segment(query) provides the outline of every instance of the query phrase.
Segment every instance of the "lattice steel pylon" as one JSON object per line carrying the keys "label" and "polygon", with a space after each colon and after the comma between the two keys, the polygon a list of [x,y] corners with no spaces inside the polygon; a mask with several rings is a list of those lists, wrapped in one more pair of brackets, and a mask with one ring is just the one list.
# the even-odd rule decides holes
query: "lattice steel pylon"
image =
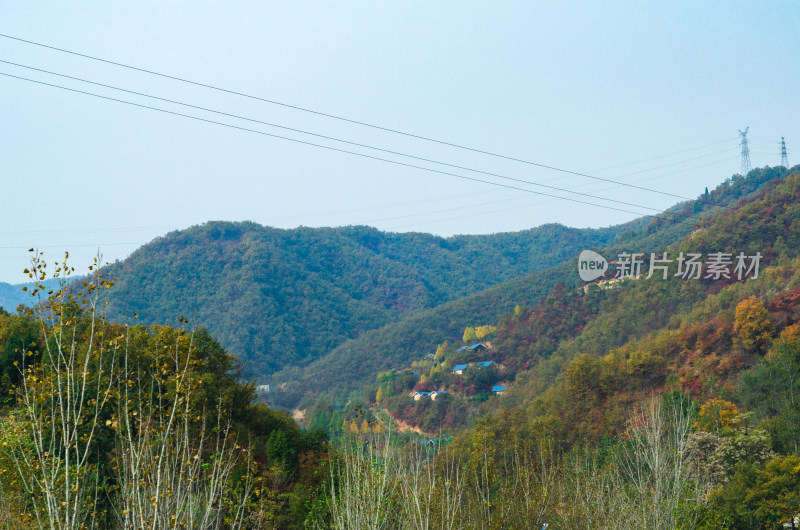
{"label": "lattice steel pylon", "polygon": [[739,134],[741,135],[741,173],[744,177],[750,172],[751,168],[750,156],[749,149],[749,143],[747,138],[747,134],[749,130],[749,126],[743,131],[739,130]]}
{"label": "lattice steel pylon", "polygon": [[785,140],[784,137],[781,137],[781,166],[788,168],[789,167],[788,158]]}

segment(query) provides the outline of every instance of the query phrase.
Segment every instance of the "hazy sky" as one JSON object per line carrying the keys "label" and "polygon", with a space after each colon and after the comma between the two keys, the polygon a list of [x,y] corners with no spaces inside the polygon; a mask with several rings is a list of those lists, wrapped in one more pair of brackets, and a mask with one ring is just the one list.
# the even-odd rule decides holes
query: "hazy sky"
{"label": "hazy sky", "polygon": [[[796,2],[412,2],[45,2],[0,0],[0,33],[6,34],[336,115],[558,167],[693,197],[740,170],[738,129],[750,126],[752,165],[779,165],[779,137],[786,136],[791,164],[800,156],[800,3]],[[107,260],[123,258],[135,248],[161,234],[211,220],[248,220],[279,227],[367,224],[389,231],[422,231],[445,235],[519,230],[554,221],[573,226],[604,226],[636,216],[337,153],[134,107],[0,76],[0,281],[21,282],[28,247],[37,246],[53,257],[68,249],[81,267],[99,248]],[[678,200],[383,132],[176,82],[0,37],[0,59],[243,116],[502,175],[563,187],[660,209]],[[349,149],[341,144],[97,87],[1,63],[3,72],[268,132]],[[502,183],[499,178],[439,167],[446,171]],[[563,195],[526,184],[512,185]],[[615,205],[645,214],[650,210]],[[396,155],[376,155],[416,163]]]}

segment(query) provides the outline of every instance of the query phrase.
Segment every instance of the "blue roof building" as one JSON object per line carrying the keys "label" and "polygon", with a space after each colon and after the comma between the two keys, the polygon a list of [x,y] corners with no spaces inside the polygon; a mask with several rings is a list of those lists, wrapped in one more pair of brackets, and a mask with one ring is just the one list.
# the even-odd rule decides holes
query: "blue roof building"
{"label": "blue roof building", "polygon": [[481,362],[477,363],[477,366],[480,367],[489,367],[492,363],[492,361],[488,361],[484,362]]}
{"label": "blue roof building", "polygon": [[485,347],[484,345],[480,343],[477,343],[472,345],[467,349],[471,350],[484,349]]}
{"label": "blue roof building", "polygon": [[423,440],[418,441],[419,444],[435,445],[440,444],[451,441],[453,439],[450,437],[444,437],[440,439],[434,439],[436,438]]}
{"label": "blue roof building", "polygon": [[431,398],[432,400],[436,400],[437,396],[443,394],[448,394],[448,391],[444,390],[439,390],[441,391],[434,391],[430,392]]}
{"label": "blue roof building", "polygon": [[492,391],[498,393],[500,393],[504,391],[505,387],[504,385],[496,385],[492,387]]}
{"label": "blue roof building", "polygon": [[458,374],[460,374],[469,366],[466,364],[461,364],[453,367],[452,371]]}
{"label": "blue roof building", "polygon": [[430,396],[431,392],[424,391],[420,392],[418,391],[413,394],[413,398],[415,401],[419,401],[423,396]]}

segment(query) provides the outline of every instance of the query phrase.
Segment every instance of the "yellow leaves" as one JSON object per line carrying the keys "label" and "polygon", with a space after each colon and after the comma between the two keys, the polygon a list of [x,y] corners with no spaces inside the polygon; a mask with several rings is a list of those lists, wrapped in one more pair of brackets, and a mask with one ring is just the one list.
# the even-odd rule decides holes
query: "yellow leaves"
{"label": "yellow leaves", "polygon": [[725,428],[738,428],[741,424],[741,415],[739,410],[734,403],[719,399],[711,399],[702,406],[698,414],[698,418],[694,424],[695,429],[708,432],[715,432]]}
{"label": "yellow leaves", "polygon": [[755,296],[751,297],[740,302],[736,308],[734,328],[736,335],[734,339],[736,345],[750,353],[764,353],[772,336],[774,328],[763,302]]}
{"label": "yellow leaves", "polygon": [[477,339],[476,331],[474,327],[469,326],[465,328],[462,338],[463,342],[467,343],[476,341]]}
{"label": "yellow leaves", "polygon": [[496,326],[489,325],[480,326],[475,328],[476,336],[478,340],[482,340],[487,337],[494,334],[496,330]]}

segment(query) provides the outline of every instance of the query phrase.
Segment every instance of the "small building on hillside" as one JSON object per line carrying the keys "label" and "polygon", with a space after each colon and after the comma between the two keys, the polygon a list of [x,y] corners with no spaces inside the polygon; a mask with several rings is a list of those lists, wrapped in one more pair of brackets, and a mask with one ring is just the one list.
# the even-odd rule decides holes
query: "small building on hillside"
{"label": "small building on hillside", "polygon": [[467,364],[461,364],[453,367],[452,372],[459,375],[463,374],[464,370],[466,370],[468,366]]}
{"label": "small building on hillside", "polygon": [[460,352],[461,351],[467,350],[469,347],[465,345],[466,346],[463,346],[457,349],[456,351]]}
{"label": "small building on hillside", "polygon": [[264,394],[269,393],[271,387],[267,384],[264,385],[257,385],[255,388],[257,394]]}
{"label": "small building on hillside", "polygon": [[430,392],[431,400],[433,400],[435,401],[438,395],[446,394],[449,392],[445,390],[441,390],[439,391],[434,391]]}
{"label": "small building on hillside", "polygon": [[481,343],[477,343],[470,346],[469,346],[468,350],[473,351],[477,351],[486,349],[486,347]]}
{"label": "small building on hillside", "polygon": [[421,440],[416,443],[426,445],[432,446],[443,445],[452,440],[452,437],[443,437],[438,439],[434,438]]}
{"label": "small building on hillside", "polygon": [[476,366],[479,367],[488,367],[492,365],[492,361],[487,361],[483,362],[480,362],[476,363]]}
{"label": "small building on hillside", "polygon": [[501,395],[503,394],[505,390],[505,386],[503,385],[496,385],[492,387],[492,392],[496,394]]}
{"label": "small building on hillside", "polygon": [[421,392],[416,392],[413,394],[413,398],[415,401],[419,401],[423,396],[430,396],[432,392],[423,391]]}

